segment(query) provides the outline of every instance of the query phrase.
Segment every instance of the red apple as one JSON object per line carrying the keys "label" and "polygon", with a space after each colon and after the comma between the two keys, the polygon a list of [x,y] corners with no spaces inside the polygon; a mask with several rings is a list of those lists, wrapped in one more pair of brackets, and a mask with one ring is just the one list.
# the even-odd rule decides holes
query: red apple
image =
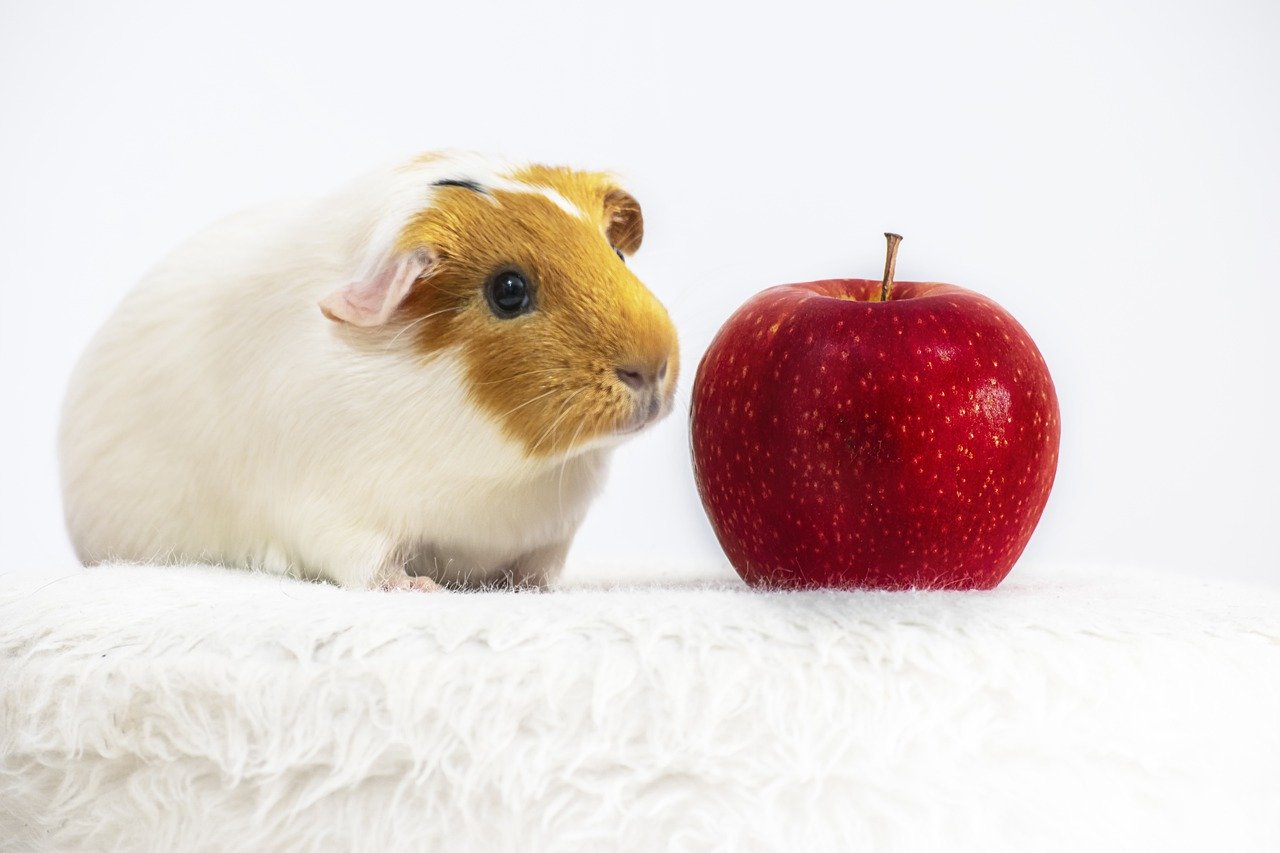
{"label": "red apple", "polygon": [[693,387],[691,426],[695,477],[709,519],[730,562],[748,583],[773,587],[993,588],[1006,576],[1025,547],[1044,509],[1056,472],[1060,432],[1058,400],[1046,363],[1024,327],[994,301],[961,287],[942,283],[891,282],[897,235],[889,235],[890,249],[883,280],[837,279],[771,287],[750,299],[721,328],[699,365]]}

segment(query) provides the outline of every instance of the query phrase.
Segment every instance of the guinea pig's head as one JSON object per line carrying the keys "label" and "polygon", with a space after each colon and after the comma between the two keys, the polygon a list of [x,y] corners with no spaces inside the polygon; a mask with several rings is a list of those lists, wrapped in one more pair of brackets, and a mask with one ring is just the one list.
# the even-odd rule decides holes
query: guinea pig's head
{"label": "guinea pig's head", "polygon": [[460,360],[469,397],[532,457],[556,457],[612,442],[645,428],[670,412],[678,371],[677,335],[665,308],[626,265],[625,258],[640,246],[644,223],[638,202],[606,174],[533,166],[481,176],[437,170],[430,182],[431,201],[402,227],[394,249],[372,274],[331,294],[320,304],[327,318],[409,342],[414,355],[428,360],[449,352]]}

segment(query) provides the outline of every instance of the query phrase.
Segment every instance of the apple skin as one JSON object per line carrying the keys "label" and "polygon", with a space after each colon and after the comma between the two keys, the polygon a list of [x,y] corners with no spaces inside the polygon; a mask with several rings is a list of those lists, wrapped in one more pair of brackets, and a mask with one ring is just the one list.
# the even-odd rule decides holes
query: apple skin
{"label": "apple skin", "polygon": [[691,439],[695,478],[712,527],[732,565],[749,584],[775,588],[850,587],[988,589],[998,585],[1022,553],[1044,509],[1055,476],[1060,438],[1059,402],[1045,361],[1024,328],[993,300],[952,284],[895,282],[888,302],[879,302],[880,281],[843,278],[772,287],[751,298],[720,329],[698,367],[692,394]]}

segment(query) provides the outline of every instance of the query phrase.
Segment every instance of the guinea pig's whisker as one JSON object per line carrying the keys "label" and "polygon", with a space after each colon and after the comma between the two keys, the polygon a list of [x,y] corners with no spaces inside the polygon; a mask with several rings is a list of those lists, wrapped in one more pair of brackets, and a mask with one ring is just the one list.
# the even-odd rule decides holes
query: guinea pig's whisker
{"label": "guinea pig's whisker", "polygon": [[504,418],[524,407],[540,400],[556,392],[559,388],[553,388],[516,406],[501,414],[499,418]]}
{"label": "guinea pig's whisker", "polygon": [[388,349],[406,332],[418,325],[434,317],[444,313],[458,310],[453,308],[447,308],[423,316],[409,323],[392,337],[386,346]]}
{"label": "guinea pig's whisker", "polygon": [[530,455],[534,453],[546,438],[550,436],[556,429],[565,416],[571,413],[570,404],[575,398],[589,389],[585,388],[581,388],[566,398],[562,412],[542,434],[529,451]]}
{"label": "guinea pig's whisker", "polygon": [[565,403],[562,411],[543,434],[534,446],[535,451],[547,437],[551,437],[558,434],[558,427],[565,417],[570,414],[569,402],[578,394],[574,394]]}
{"label": "guinea pig's whisker", "polygon": [[484,385],[500,383],[533,376],[554,375],[568,372],[561,368],[548,368],[541,370],[535,370],[505,375],[501,378],[475,383],[477,385]]}
{"label": "guinea pig's whisker", "polygon": [[[557,487],[558,507],[563,514],[563,480],[567,464],[571,457],[566,453],[564,458],[561,463]],[[588,422],[584,419],[581,423],[566,447],[566,451],[573,447],[586,424]]]}
{"label": "guinea pig's whisker", "polygon": [[673,396],[673,404],[686,411],[690,409],[691,401],[689,395],[683,392],[688,389],[677,388],[676,392]]}

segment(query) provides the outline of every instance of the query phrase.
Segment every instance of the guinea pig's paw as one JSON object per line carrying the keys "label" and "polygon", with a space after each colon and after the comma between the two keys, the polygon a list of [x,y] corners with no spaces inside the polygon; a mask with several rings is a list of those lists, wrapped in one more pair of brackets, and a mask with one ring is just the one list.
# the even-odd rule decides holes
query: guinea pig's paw
{"label": "guinea pig's paw", "polygon": [[421,576],[406,576],[407,585],[398,588],[421,592],[446,592],[445,588],[430,578]]}
{"label": "guinea pig's paw", "polygon": [[403,572],[401,572],[383,580],[378,588],[387,591],[443,592],[444,588],[429,577],[421,576],[411,576]]}

